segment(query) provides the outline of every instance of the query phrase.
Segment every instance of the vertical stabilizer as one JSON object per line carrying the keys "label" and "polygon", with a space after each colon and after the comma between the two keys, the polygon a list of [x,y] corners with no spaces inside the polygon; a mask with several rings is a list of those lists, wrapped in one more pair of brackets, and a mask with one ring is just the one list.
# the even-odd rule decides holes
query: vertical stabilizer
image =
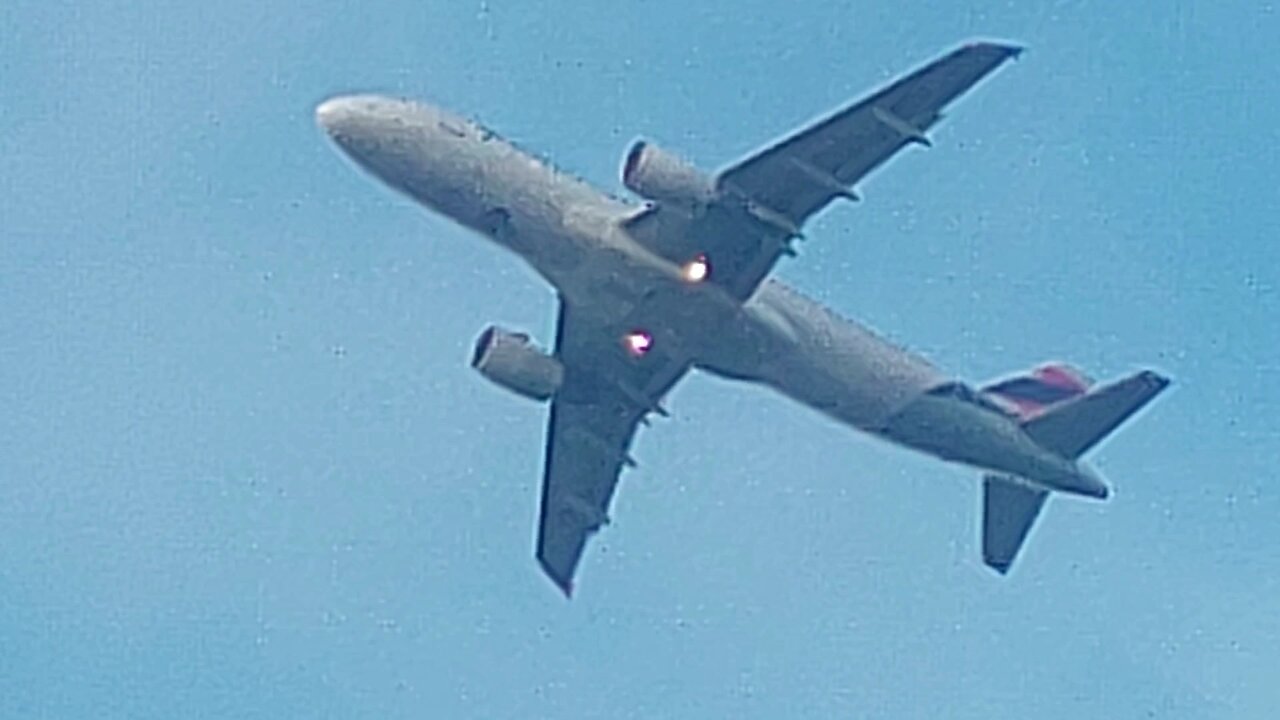
{"label": "vertical stabilizer", "polygon": [[983,388],[984,393],[1024,421],[1037,416],[1056,405],[1086,393],[1093,384],[1092,380],[1076,369],[1063,363],[1047,363],[1027,372],[993,382]]}

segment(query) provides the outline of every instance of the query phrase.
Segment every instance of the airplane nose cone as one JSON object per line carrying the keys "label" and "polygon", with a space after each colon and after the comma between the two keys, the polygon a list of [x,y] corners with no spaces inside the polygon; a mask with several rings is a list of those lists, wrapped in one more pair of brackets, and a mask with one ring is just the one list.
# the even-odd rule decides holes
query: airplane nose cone
{"label": "airplane nose cone", "polygon": [[357,102],[355,98],[343,96],[329,99],[318,105],[315,111],[315,118],[318,126],[332,136],[339,136],[343,130],[348,128],[358,114]]}
{"label": "airplane nose cone", "polygon": [[339,151],[358,165],[392,187],[409,192],[409,186],[427,176],[432,166],[430,129],[435,116],[428,108],[394,98],[373,94],[358,94],[333,97],[319,104],[315,110],[315,122],[333,142]]}
{"label": "airplane nose cone", "polygon": [[344,153],[362,165],[377,172],[379,166],[386,161],[386,148],[391,138],[400,131],[403,124],[396,121],[399,117],[397,106],[385,98],[372,95],[350,95],[331,98],[318,105],[315,111],[315,122]]}

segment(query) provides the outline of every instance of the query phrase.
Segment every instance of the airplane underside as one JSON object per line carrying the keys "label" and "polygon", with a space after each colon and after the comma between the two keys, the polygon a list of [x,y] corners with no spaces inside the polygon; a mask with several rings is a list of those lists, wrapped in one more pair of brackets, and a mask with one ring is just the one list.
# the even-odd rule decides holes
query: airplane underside
{"label": "airplane underside", "polygon": [[474,369],[499,386],[549,406],[536,555],[542,570],[567,596],[590,537],[608,523],[619,473],[635,463],[629,451],[636,434],[655,415],[668,415],[662,399],[695,366],[731,378],[759,382],[846,424],[905,446],[979,469],[984,475],[983,560],[999,573],[1007,572],[1051,491],[1105,499],[1108,487],[1079,457],[1167,387],[1168,380],[1148,370],[1099,388],[1067,366],[1052,364],[977,389],[944,374],[925,361],[768,277],[779,260],[793,256],[805,221],[834,201],[857,201],[856,184],[905,148],[932,145],[926,133],[943,118],[943,109],[1022,50],[1002,43],[975,42],[960,47],[849,106],[711,175],[642,139],[623,156],[622,184],[647,202],[639,207],[614,198],[524,152],[489,128],[430,105],[371,95],[334,98],[317,107],[317,121],[348,157],[386,184],[520,256],[559,291],[556,338],[546,351],[525,334],[490,326],[478,338],[471,358]]}

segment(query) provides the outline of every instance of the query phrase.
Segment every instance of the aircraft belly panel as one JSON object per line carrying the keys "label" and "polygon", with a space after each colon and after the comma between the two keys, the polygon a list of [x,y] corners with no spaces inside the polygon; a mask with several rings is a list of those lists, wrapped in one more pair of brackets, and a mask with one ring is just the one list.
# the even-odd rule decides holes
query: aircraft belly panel
{"label": "aircraft belly panel", "polygon": [[753,301],[765,303],[786,319],[795,336],[789,347],[781,346],[763,381],[791,397],[861,429],[874,431],[883,427],[888,419],[925,391],[946,382],[947,378],[921,357],[896,346],[856,323],[836,315],[814,301],[778,283],[770,281],[765,283]]}

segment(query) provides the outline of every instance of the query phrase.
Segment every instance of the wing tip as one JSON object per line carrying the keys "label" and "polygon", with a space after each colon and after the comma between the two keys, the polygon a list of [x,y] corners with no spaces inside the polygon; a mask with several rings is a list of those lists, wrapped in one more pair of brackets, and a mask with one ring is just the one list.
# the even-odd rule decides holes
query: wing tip
{"label": "wing tip", "polygon": [[1141,379],[1152,388],[1154,392],[1158,393],[1170,386],[1173,382],[1171,378],[1155,370],[1147,369],[1140,373]]}
{"label": "wing tip", "polygon": [[562,593],[567,601],[572,599],[574,586],[572,580],[566,580],[562,582],[557,580],[555,583],[557,587]]}
{"label": "wing tip", "polygon": [[1002,559],[990,557],[984,557],[984,563],[990,568],[1000,575],[1005,577],[1009,572],[1013,563],[1012,559]]}
{"label": "wing tip", "polygon": [[996,52],[1004,59],[1018,59],[1028,49],[1024,45],[1008,42],[984,39],[976,39],[964,44],[960,50],[965,51],[991,50]]}
{"label": "wing tip", "polygon": [[541,568],[546,576],[567,599],[572,599],[574,585],[572,577],[564,575],[554,568],[550,566],[546,559],[539,554],[538,561]]}

